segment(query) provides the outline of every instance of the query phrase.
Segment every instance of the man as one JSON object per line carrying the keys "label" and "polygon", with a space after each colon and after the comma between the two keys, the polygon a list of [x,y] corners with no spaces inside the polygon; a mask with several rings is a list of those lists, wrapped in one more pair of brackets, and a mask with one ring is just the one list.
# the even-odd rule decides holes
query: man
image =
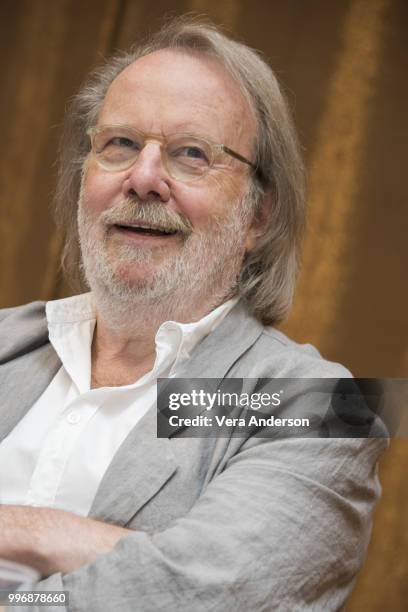
{"label": "man", "polygon": [[248,378],[283,377],[348,377],[342,366],[324,361],[313,347],[296,345],[270,326],[283,318],[291,303],[303,217],[302,170],[291,120],[273,73],[252,50],[225,37],[214,27],[183,19],[169,24],[144,47],[115,58],[94,74],[73,102],[62,152],[57,217],[68,233],[63,257],[67,270],[80,269],[91,292],[46,304],[35,303],[1,312],[2,399],[0,441],[0,556],[36,567],[43,577],[36,589],[69,591],[69,610],[195,610],[338,610],[351,589],[367,548],[372,510],[380,491],[374,466],[386,443],[382,439],[188,438],[188,432],[165,439],[156,438],[155,384],[158,377]]}

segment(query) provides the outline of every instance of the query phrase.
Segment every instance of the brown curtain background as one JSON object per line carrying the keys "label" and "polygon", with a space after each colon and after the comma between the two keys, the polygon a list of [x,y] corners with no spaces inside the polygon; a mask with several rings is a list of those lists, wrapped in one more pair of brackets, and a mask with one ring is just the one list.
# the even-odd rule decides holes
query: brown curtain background
{"label": "brown curtain background", "polygon": [[[408,291],[406,281],[408,220],[406,190],[408,75],[407,35],[408,7],[406,0],[161,0],[1,0],[0,5],[0,131],[3,147],[0,163],[1,249],[0,306],[10,306],[37,299],[52,299],[70,294],[57,270],[61,241],[52,224],[51,203],[56,171],[54,163],[63,112],[68,97],[76,91],[86,72],[115,48],[127,46],[159,25],[164,15],[194,11],[207,14],[250,45],[262,51],[284,83],[298,127],[309,172],[309,227],[305,244],[304,267],[292,315],[282,328],[298,341],[315,343],[327,358],[344,363],[358,376],[408,377]],[[405,610],[408,599],[408,494],[405,474],[408,456],[408,441],[395,440],[380,465],[384,494],[377,508],[375,526],[367,560],[347,608],[348,612]]]}

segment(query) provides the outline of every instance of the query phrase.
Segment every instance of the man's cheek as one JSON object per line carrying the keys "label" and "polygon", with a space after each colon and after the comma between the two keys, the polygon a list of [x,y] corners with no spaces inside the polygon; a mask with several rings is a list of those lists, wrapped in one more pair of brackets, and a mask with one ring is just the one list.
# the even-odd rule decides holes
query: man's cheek
{"label": "man's cheek", "polygon": [[120,185],[118,181],[118,177],[114,176],[102,171],[98,168],[93,168],[93,166],[89,166],[83,179],[81,190],[81,201],[84,208],[91,215],[95,218],[100,214],[114,205],[115,195],[120,194]]}

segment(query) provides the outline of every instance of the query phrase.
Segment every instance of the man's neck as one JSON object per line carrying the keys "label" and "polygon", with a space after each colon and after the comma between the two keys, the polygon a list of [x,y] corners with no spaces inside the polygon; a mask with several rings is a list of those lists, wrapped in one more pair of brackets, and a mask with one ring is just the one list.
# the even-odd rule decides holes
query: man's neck
{"label": "man's neck", "polygon": [[103,386],[117,386],[133,383],[153,368],[156,355],[155,337],[160,326],[166,321],[172,320],[181,323],[188,323],[197,322],[229,297],[216,303],[212,300],[203,301],[198,304],[190,304],[187,299],[183,303],[173,304],[171,308],[166,308],[164,303],[156,304],[134,304],[133,306],[121,304],[111,305],[107,308],[96,299],[97,320],[92,343],[92,388]]}
{"label": "man's neck", "polygon": [[132,334],[132,338],[123,336],[123,332],[116,332],[107,326],[99,318],[96,325],[92,345],[92,356],[91,383],[92,388],[103,386],[118,386],[133,383],[153,368],[155,357],[155,344],[153,335],[147,335],[145,329],[141,328],[139,336]]}

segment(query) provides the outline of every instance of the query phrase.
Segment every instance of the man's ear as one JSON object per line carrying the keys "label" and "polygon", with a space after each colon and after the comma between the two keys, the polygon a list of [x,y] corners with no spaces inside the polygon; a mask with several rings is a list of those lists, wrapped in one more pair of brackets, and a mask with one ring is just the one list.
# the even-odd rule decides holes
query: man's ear
{"label": "man's ear", "polygon": [[253,250],[258,240],[265,232],[272,213],[274,198],[272,191],[268,191],[264,194],[262,203],[254,215],[253,219],[247,233],[245,244],[245,251],[248,253]]}

